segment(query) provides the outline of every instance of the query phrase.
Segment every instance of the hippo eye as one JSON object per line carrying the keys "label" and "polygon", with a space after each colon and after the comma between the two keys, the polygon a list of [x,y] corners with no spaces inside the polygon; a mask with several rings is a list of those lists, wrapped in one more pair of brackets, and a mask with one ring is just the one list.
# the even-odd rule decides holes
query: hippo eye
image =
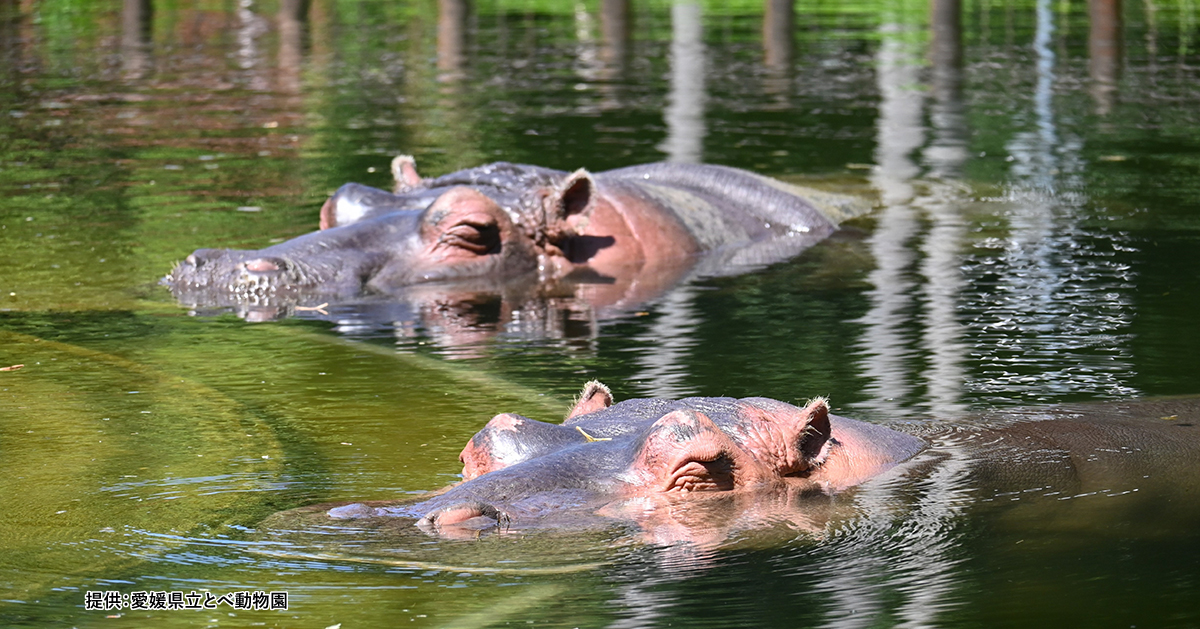
{"label": "hippo eye", "polygon": [[494,223],[460,222],[445,230],[440,238],[441,242],[467,250],[478,255],[495,253],[499,251],[501,242],[499,226]]}
{"label": "hippo eye", "polygon": [[725,491],[732,490],[735,486],[735,466],[733,460],[724,452],[707,460],[686,460],[672,470],[667,481],[666,490],[687,492],[702,491]]}

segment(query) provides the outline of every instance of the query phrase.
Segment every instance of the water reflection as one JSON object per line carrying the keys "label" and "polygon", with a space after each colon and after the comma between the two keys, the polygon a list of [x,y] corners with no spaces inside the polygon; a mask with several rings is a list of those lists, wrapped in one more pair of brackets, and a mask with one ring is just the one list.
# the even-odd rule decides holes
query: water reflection
{"label": "water reflection", "polygon": [[903,28],[896,24],[886,24],[880,28],[882,39],[875,59],[880,100],[877,127],[877,145],[872,182],[879,191],[883,207],[877,214],[877,225],[868,242],[876,267],[868,276],[871,308],[861,320],[865,328],[859,347],[864,354],[863,371],[868,380],[866,405],[884,417],[901,417],[914,394],[907,364],[912,356],[909,320],[915,313],[916,278],[911,275],[916,255],[909,245],[918,235],[917,217],[912,203],[916,195],[913,182],[920,172],[909,156],[925,142],[923,119],[924,92],[916,88],[920,83],[919,59],[896,35]]}
{"label": "water reflection", "polygon": [[442,82],[453,82],[461,79],[465,76],[463,70],[466,59],[467,21],[470,8],[468,0],[438,0],[437,43],[437,69],[439,73],[438,80]]}
{"label": "water reflection", "polygon": [[980,225],[962,213],[977,204],[959,181],[969,157],[967,120],[962,95],[961,6],[950,0],[933,4],[929,97],[919,87],[923,81],[918,55],[904,48],[901,25],[886,25],[876,61],[880,96],[876,166],[872,179],[884,205],[870,241],[877,268],[869,275],[872,308],[861,320],[865,325],[861,346],[870,394],[863,406],[884,417],[904,416],[915,405],[939,417],[962,416],[966,394],[1022,399],[1086,393],[1131,396],[1128,332],[1133,271],[1106,251],[1132,251],[1127,234],[1085,226],[1093,211],[1084,190],[1081,137],[1061,128],[1055,108],[1056,65],[1054,15],[1050,2],[1038,2],[1033,43],[1034,61],[1030,106],[1014,113],[1016,131],[1005,146],[1011,175],[1006,197],[986,200],[1005,222]]}
{"label": "water reflection", "polygon": [[[899,627],[928,627],[959,604],[954,594],[961,583],[962,518],[977,489],[970,484],[971,459],[957,444],[946,443],[944,451],[928,452],[916,460],[906,478],[866,486],[854,493],[860,516],[842,524],[831,538],[827,552],[820,555],[820,561],[804,570],[821,575],[817,589],[831,601],[832,611],[820,626],[841,629],[874,626],[880,615],[896,615]],[[896,489],[906,483],[915,490],[900,500]]]}
{"label": "water reflection", "polygon": [[706,82],[706,51],[703,41],[702,4],[690,0],[676,0],[671,7],[672,37],[670,55],[670,85],[664,117],[667,129],[667,137],[658,148],[666,154],[667,161],[691,163],[700,163],[704,157]]}
{"label": "water reflection", "polygon": [[252,10],[255,0],[238,0],[236,15],[239,23],[236,32],[236,57],[238,65],[244,72],[243,77],[244,85],[249,89],[257,91],[266,91],[270,89],[270,83],[259,40],[269,29],[268,20]]}
{"label": "water reflection", "polygon": [[624,75],[629,62],[632,49],[631,35],[633,30],[632,0],[601,0],[599,17],[601,38],[600,57],[604,70],[599,78],[609,81],[614,80]]}
{"label": "water reflection", "polygon": [[278,90],[286,94],[299,94],[301,86],[301,70],[304,53],[304,40],[306,32],[309,4],[309,0],[281,0],[277,20],[279,30],[278,79]]}
{"label": "water reflection", "polygon": [[[0,1],[0,91],[5,208],[0,211],[4,321],[113,351],[177,377],[152,381],[120,364],[72,354],[52,363],[44,342],[3,346],[28,368],[2,374],[10,399],[0,427],[12,442],[6,487],[33,520],[9,508],[3,576],[30,605],[4,603],[4,623],[97,622],[79,610],[79,587],[285,587],[303,598],[297,621],[323,627],[366,615],[384,625],[410,606],[447,623],[504,619],[503,601],[535,601],[511,617],[639,626],[718,623],[732,611],[755,622],[815,626],[986,624],[1002,617],[1051,624],[1068,610],[1091,610],[1096,623],[1194,622],[1195,491],[1170,474],[1180,499],[1137,503],[1144,519],[1109,517],[1104,508],[1132,499],[1111,491],[1029,508],[1029,497],[967,495],[954,449],[909,484],[902,505],[881,484],[852,497],[863,511],[831,524],[825,537],[800,535],[764,549],[709,551],[680,545],[641,554],[604,541],[586,549],[610,565],[552,583],[539,595],[521,598],[532,579],[307,560],[248,559],[225,530],[171,537],[200,523],[253,525],[266,513],[338,492],[355,496],[427,488],[452,477],[454,451],[435,442],[447,433],[456,446],[515,379],[558,383],[566,372],[602,372],[640,392],[676,395],[775,385],[763,372],[807,393],[803,361],[857,343],[854,359],[820,366],[834,395],[872,417],[957,417],[965,406],[1186,391],[1194,386],[1192,237],[1196,13],[1194,4],[1089,2],[1102,15],[1086,20],[1079,3],[931,5],[928,51],[919,24],[883,9],[863,19],[860,5],[805,7],[789,65],[785,40],[759,42],[757,15],[706,16],[694,96],[673,56],[667,4],[652,6],[602,0],[598,20],[555,4],[492,10],[459,25],[472,58],[443,70],[433,57],[435,20],[390,3],[314,3],[311,23],[300,3],[279,2],[278,47],[259,26],[276,4],[104,4]],[[654,159],[665,121],[664,153],[775,172],[812,173],[862,186],[850,164],[869,163],[882,202],[876,223],[861,226],[876,267],[868,276],[835,255],[606,309],[569,295],[532,302],[492,295],[356,306],[307,313],[347,335],[386,342],[337,344],[325,325],[243,326],[239,320],[185,320],[147,286],[178,257],[201,242],[253,246],[307,229],[325,192],[404,151],[429,156],[441,171],[496,159],[617,165]],[[462,371],[502,373],[503,385],[480,394],[473,379],[410,398],[387,398],[396,389],[429,390],[429,375],[395,367],[421,355],[390,351],[392,342],[408,351],[421,342],[458,357],[484,357]],[[800,311],[816,297],[838,324],[776,314]],[[784,98],[743,90],[757,78]],[[180,392],[167,385],[186,379],[209,388]],[[441,73],[460,76],[452,91],[439,92]],[[771,88],[774,71],[804,77]],[[342,454],[378,442],[369,459]],[[723,359],[750,355],[755,371]],[[189,625],[195,617],[176,614],[162,622]],[[268,449],[240,443],[252,431]],[[156,398],[149,416],[134,401]],[[240,476],[254,464],[270,473]]]}
{"label": "water reflection", "polygon": [[964,268],[973,288],[967,293],[971,334],[990,350],[977,358],[982,373],[967,384],[975,390],[1004,397],[1063,395],[1086,393],[1126,397],[1138,392],[1129,383],[1133,371],[1128,341],[1131,307],[1128,294],[1135,284],[1132,268],[1114,259],[1113,252],[1133,250],[1127,233],[1088,226],[1089,211],[1083,176],[1082,137],[1060,128],[1054,105],[1056,55],[1051,46],[1055,20],[1049,0],[1039,1],[1035,32],[1036,76],[1031,119],[1018,114],[1027,130],[1016,133],[1006,145],[1011,161],[1011,188],[1006,204],[1007,237],[1003,239],[988,238],[976,244],[976,254],[966,259]]}
{"label": "water reflection", "polygon": [[795,3],[790,0],[765,0],[763,20],[763,30],[764,66],[778,74],[785,74],[790,71],[793,62],[795,43]]}
{"label": "water reflection", "polygon": [[143,78],[150,70],[151,62],[150,53],[153,12],[152,0],[123,0],[121,18],[121,57],[123,73],[127,80],[135,80]]}
{"label": "water reflection", "polygon": [[1119,78],[1123,50],[1122,33],[1122,0],[1088,0],[1089,20],[1088,54],[1092,96],[1096,103],[1096,110],[1099,115],[1106,116],[1111,112]]}

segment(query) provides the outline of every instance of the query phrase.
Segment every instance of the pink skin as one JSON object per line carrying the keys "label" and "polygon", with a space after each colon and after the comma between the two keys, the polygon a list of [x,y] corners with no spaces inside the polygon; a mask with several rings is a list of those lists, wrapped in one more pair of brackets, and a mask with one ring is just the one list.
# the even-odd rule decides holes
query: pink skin
{"label": "pink skin", "polygon": [[[474,536],[484,529],[515,530],[539,523],[570,523],[609,518],[635,523],[646,541],[666,545],[687,542],[696,548],[715,547],[750,530],[818,533],[833,515],[832,495],[887,472],[927,446],[919,438],[881,426],[833,416],[825,398],[816,398],[802,408],[767,398],[691,398],[680,400],[633,400],[616,405],[607,386],[589,381],[561,426],[508,414],[496,415],[462,450],[464,481],[412,506],[414,512],[424,514],[416,524],[428,533],[447,537]],[[330,509],[330,517],[345,519],[381,515],[369,506],[354,504]]]}
{"label": "pink skin", "polygon": [[655,276],[664,266],[676,267],[678,262],[699,253],[699,248],[693,238],[675,217],[662,213],[645,211],[644,202],[604,189],[595,191],[595,198],[585,212],[568,216],[566,221],[572,231],[581,236],[613,238],[613,244],[598,249],[572,244],[570,263],[587,265],[601,274],[614,277],[627,276],[630,270],[638,270]]}
{"label": "pink skin", "polygon": [[[460,460],[464,465],[462,473],[464,481],[468,481],[484,474],[508,466],[505,462],[497,459],[491,451],[476,446],[473,438],[464,448],[460,454]],[[514,432],[523,424],[524,420],[518,416],[507,413],[495,416],[485,427],[490,429]]]}
{"label": "pink skin", "polygon": [[[741,429],[732,436],[723,431],[702,413],[690,410],[673,411],[656,422],[646,443],[624,481],[622,494],[628,496],[751,489],[759,490],[777,483],[834,492],[853,486],[881,473],[896,464],[896,455],[880,447],[863,428],[861,423],[829,415],[828,403],[819,397],[802,410],[762,398],[744,407]],[[691,435],[685,440],[677,440],[681,426]],[[805,433],[813,435],[814,439],[806,442]],[[819,440],[820,433],[828,434],[828,439]]]}
{"label": "pink skin", "polygon": [[[660,275],[667,269],[675,269],[679,262],[700,252],[700,248],[686,228],[670,213],[650,210],[644,200],[629,196],[618,189],[603,189],[583,170],[573,173],[558,189],[541,191],[546,217],[544,229],[558,245],[544,242],[543,265],[553,278],[565,276],[579,266],[586,266],[604,276],[628,277],[631,271]],[[447,264],[470,264],[490,252],[478,243],[477,227],[500,229],[502,242],[511,242],[515,228],[508,216],[494,201],[474,189],[463,186],[450,189],[435,201],[427,213],[439,218],[423,226],[421,237],[427,248],[421,257],[432,266]],[[413,189],[423,183],[410,156],[400,156],[392,163],[397,193]],[[339,224],[333,207],[328,200],[321,210],[320,228],[324,230]],[[439,212],[444,213],[449,219],[440,218]]]}
{"label": "pink skin", "polygon": [[[517,235],[518,229],[506,213],[484,194],[467,187],[455,187],[440,196],[425,213],[420,235],[421,253],[380,270],[371,282],[386,286],[390,284],[392,272],[420,278],[428,274],[437,275],[446,269],[477,267],[476,273],[481,274],[502,264],[504,256],[514,255],[521,242]],[[504,253],[495,253],[505,242]]]}
{"label": "pink skin", "polygon": [[607,408],[613,404],[613,397],[608,387],[594,380],[586,383],[584,388],[572,409],[566,417],[566,423],[569,423],[571,419]]}
{"label": "pink skin", "polygon": [[[910,449],[901,451],[887,440],[888,429],[830,415],[827,401],[820,397],[801,408],[764,398],[738,400],[735,413],[720,426],[700,411],[687,407],[669,412],[653,422],[640,439],[639,448],[630,467],[617,474],[612,503],[601,511],[638,521],[657,538],[673,536],[672,530],[687,523],[673,516],[682,499],[718,507],[737,501],[740,519],[789,522],[802,529],[812,523],[789,507],[810,493],[832,494],[883,473],[913,453]],[[479,447],[473,439],[461,452],[466,481],[509,465],[486,447]],[[590,381],[567,418],[568,426],[613,404],[611,394],[602,384]],[[447,527],[481,515],[481,505],[467,505],[434,513],[431,522]],[[504,413],[492,419],[484,431],[517,432],[526,419]]]}
{"label": "pink skin", "polygon": [[[578,287],[579,297],[595,308],[624,307],[645,302],[675,285],[690,267],[690,261],[702,248],[674,215],[622,190],[619,186],[601,185],[584,171],[576,171],[557,188],[541,190],[546,240],[535,244],[491,198],[466,186],[452,188],[440,196],[425,214],[431,219],[421,227],[421,253],[406,257],[397,270],[383,269],[371,282],[384,287],[395,281],[396,274],[419,277],[446,268],[474,269],[472,274],[483,275],[502,264],[496,249],[525,248],[537,259],[543,279],[558,280],[583,267],[614,280],[610,283],[586,284]],[[423,180],[417,173],[411,157],[401,156],[392,163],[398,193],[419,187]],[[331,198],[321,209],[320,229],[340,226]],[[496,247],[496,233],[504,247]]]}
{"label": "pink skin", "polygon": [[655,212],[646,212],[639,201],[602,188],[586,214],[567,217],[567,222],[577,235],[612,239],[612,244],[599,249],[572,245],[570,260],[560,254],[549,261],[557,276],[564,276],[576,267],[585,266],[615,280],[612,284],[590,284],[579,287],[580,297],[593,306],[620,308],[649,301],[675,285],[690,266],[687,262],[700,251],[696,241],[673,216]]}

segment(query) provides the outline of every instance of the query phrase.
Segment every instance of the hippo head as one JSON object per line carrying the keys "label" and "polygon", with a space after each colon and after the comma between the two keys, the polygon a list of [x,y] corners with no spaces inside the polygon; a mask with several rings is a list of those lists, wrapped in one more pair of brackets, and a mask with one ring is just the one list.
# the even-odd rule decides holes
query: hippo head
{"label": "hippo head", "polygon": [[878,473],[919,450],[920,440],[882,428],[869,428],[887,433],[877,448],[833,421],[859,423],[830,415],[827,400],[819,397],[800,407],[765,398],[636,399],[614,404],[607,388],[590,382],[563,424],[544,423],[513,414],[499,414],[471,439],[461,454],[464,481],[430,499],[398,507],[377,507],[360,503],[332,508],[327,514],[337,519],[401,516],[413,518],[429,534],[452,537],[474,536],[481,530],[553,526],[563,521],[573,524],[585,519],[632,521],[644,530],[669,531],[656,541],[685,538],[697,528],[679,521],[679,514],[726,514],[730,520],[786,521],[798,528],[812,526],[810,504],[828,505],[828,496]]}
{"label": "hippo head", "polygon": [[563,249],[573,234],[567,218],[590,211],[595,183],[586,171],[519,181],[499,176],[485,182],[421,180],[412,171],[401,175],[396,195],[354,184],[343,186],[321,210],[321,230],[260,250],[197,249],[161,280],[184,304],[225,306],[236,304],[318,303],[321,298],[342,299],[362,294],[389,293],[412,285],[451,282],[485,282],[493,286],[510,278],[537,273],[554,276],[568,266]]}

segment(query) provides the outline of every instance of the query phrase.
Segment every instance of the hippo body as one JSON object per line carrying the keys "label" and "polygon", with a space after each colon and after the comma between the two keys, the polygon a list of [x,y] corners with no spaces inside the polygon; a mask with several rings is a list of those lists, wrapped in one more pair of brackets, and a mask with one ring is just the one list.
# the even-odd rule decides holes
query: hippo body
{"label": "hippo body", "polygon": [[830,495],[884,472],[925,448],[924,440],[886,428],[829,414],[827,402],[820,397],[803,408],[765,398],[636,399],[614,404],[606,387],[590,382],[563,425],[541,422],[511,414],[498,415],[473,437],[461,454],[464,482],[426,501],[400,506],[375,506],[359,503],[333,508],[328,514],[337,520],[392,516],[418,518],[420,527],[453,537],[467,530],[578,518],[581,512],[596,512],[619,518],[625,510],[663,506],[692,494],[709,493],[726,497],[767,493]]}
{"label": "hippo body", "polygon": [[495,163],[434,178],[420,178],[410,157],[401,157],[392,165],[397,183],[394,193],[347,183],[321,208],[321,230],[257,251],[199,249],[162,279],[181,302],[196,306],[337,304],[368,295],[391,295],[427,286],[454,286],[454,291],[502,290],[510,284],[552,292],[563,281],[638,286],[632,298],[645,300],[672,286],[690,272],[712,275],[735,273],[791,257],[834,232],[838,220],[863,211],[853,200],[803,188],[733,168],[708,165],[658,163],[591,174],[581,170],[571,173],[526,165]]}
{"label": "hippo body", "polygon": [[[825,400],[818,398],[802,408],[765,398],[634,399],[615,404],[604,386],[590,382],[563,424],[543,423],[512,414],[498,415],[470,440],[462,452],[463,482],[415,501],[354,503],[301,508],[297,513],[324,513],[326,520],[410,521],[431,535],[468,539],[487,529],[579,528],[631,523],[654,543],[698,542],[719,544],[737,531],[785,524],[788,529],[819,532],[834,515],[833,506],[855,504],[837,497],[864,484],[892,489],[866,492],[874,497],[853,509],[895,509],[914,496],[933,501],[921,517],[949,518],[970,503],[983,510],[1005,509],[1042,522],[1133,521],[1161,511],[1164,504],[1193,505],[1200,497],[1200,476],[1187,468],[1200,454],[1200,400],[1173,400],[1006,411],[962,423],[905,425],[906,432],[832,415]],[[1192,510],[1172,512],[1194,526]]]}

